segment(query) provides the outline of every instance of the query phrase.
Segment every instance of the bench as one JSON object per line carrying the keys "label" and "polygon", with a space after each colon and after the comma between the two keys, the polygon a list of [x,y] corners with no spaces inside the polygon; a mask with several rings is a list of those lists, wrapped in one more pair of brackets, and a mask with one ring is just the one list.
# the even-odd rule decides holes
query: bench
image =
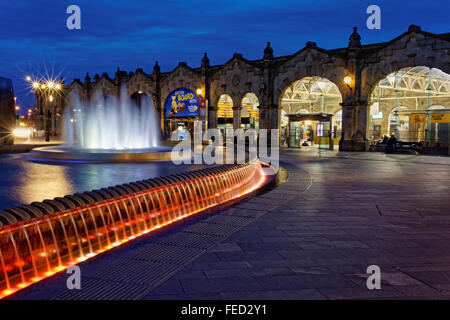
{"label": "bench", "polygon": [[422,144],[418,142],[406,142],[398,141],[396,144],[396,153],[408,153],[415,154],[417,155],[421,150],[422,152]]}

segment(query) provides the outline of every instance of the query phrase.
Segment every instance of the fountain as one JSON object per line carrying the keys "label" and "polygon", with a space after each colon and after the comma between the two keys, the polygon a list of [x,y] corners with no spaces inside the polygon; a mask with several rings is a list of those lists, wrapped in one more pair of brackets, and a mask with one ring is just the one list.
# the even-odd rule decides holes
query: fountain
{"label": "fountain", "polygon": [[[202,212],[229,205],[269,184],[273,179],[265,175],[262,164],[257,158],[247,163],[220,166],[128,183],[46,200],[0,211],[0,299],[67,268],[146,234]],[[33,159],[57,161],[130,161],[171,159],[171,148],[159,147],[159,130],[151,98],[143,100],[139,108],[122,89],[121,98],[104,97],[97,92],[91,104],[82,104],[79,95],[75,93],[71,98],[71,103],[64,115],[64,146],[39,148],[30,152]]]}
{"label": "fountain", "polygon": [[259,189],[270,182],[270,178],[265,175],[260,162],[257,160],[250,163],[238,165],[223,165],[219,167],[203,169],[169,176],[139,181],[66,196],[15,208],[0,210],[0,299],[80,262],[148,233],[209,209],[228,205],[238,199]]}
{"label": "fountain", "polygon": [[65,145],[54,147],[43,147],[32,150],[29,155],[32,160],[47,161],[115,162],[128,161],[147,161],[170,160],[171,154],[171,148],[160,146],[160,133],[157,115],[151,97],[142,94],[139,107],[129,95],[123,85],[119,98],[104,95],[100,89],[95,92],[91,101],[87,103],[83,102],[77,90],[73,90],[69,98],[69,106],[65,108],[63,119],[63,130],[62,137]]}

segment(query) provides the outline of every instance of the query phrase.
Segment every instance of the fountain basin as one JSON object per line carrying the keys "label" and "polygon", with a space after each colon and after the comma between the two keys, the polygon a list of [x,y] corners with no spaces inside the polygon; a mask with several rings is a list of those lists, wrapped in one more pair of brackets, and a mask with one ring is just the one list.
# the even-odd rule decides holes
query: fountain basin
{"label": "fountain basin", "polygon": [[261,188],[270,181],[266,176],[259,161],[238,165],[225,165],[119,185],[34,203],[0,211],[0,220],[3,225],[0,229],[0,299],[54,274],[136,238],[205,211],[234,201]]}
{"label": "fountain basin", "polygon": [[62,146],[57,146],[55,147],[40,147],[32,150],[29,155],[30,160],[49,162],[93,162],[137,162],[160,161],[171,161],[171,154],[172,148],[164,146],[141,149],[126,149],[122,150],[112,149],[85,149]]}

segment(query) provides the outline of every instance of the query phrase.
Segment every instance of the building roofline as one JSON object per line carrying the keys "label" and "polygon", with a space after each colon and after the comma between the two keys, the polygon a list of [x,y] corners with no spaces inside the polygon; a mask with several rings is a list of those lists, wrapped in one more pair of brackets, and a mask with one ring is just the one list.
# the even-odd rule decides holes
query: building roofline
{"label": "building roofline", "polygon": [[[421,27],[414,25],[410,25],[407,31],[389,41],[366,44],[361,45],[360,49],[361,51],[361,57],[368,57],[387,47],[400,39],[406,35],[413,33],[419,33],[426,36],[446,41],[450,41],[450,33],[445,33],[437,34],[421,30]],[[307,42],[305,46],[293,54],[275,57],[270,60],[276,66],[278,66],[293,58],[302,52],[307,49],[313,49],[332,56],[342,59],[346,59],[348,54],[348,47],[344,47],[331,49],[326,49],[319,47],[313,42]],[[209,66],[210,71],[214,73],[221,69],[235,59],[239,60],[261,70],[265,61],[264,59],[260,59],[250,60],[245,58],[240,54],[234,53],[232,58],[221,64],[213,65]],[[191,67],[185,62],[179,62],[177,66],[172,70],[159,73],[163,78],[169,75],[182,66],[196,74],[200,74],[202,66],[196,67]],[[144,75],[151,77],[153,73],[144,73]],[[113,82],[114,79],[110,79],[108,75],[107,79]],[[103,78],[104,74],[99,78]]]}

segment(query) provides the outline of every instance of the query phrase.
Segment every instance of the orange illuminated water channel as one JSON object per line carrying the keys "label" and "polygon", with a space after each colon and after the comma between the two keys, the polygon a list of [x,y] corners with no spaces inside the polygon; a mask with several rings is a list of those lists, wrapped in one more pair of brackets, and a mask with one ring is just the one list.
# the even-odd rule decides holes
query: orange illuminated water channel
{"label": "orange illuminated water channel", "polygon": [[226,169],[221,172],[150,189],[72,209],[46,215],[0,228],[0,298],[4,297],[80,262],[137,237],[214,206],[238,198],[259,188],[265,183],[266,178],[259,161]]}

